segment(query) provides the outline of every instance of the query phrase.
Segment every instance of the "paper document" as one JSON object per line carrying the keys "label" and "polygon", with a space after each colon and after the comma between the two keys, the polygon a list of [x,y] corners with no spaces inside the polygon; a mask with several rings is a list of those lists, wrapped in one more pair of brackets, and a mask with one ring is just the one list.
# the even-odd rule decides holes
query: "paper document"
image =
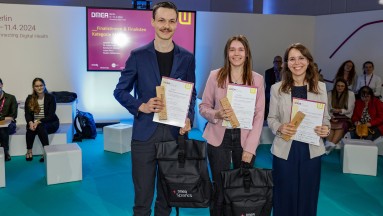
{"label": "paper document", "polygon": [[184,127],[186,118],[188,114],[189,107],[193,89],[194,84],[189,82],[174,79],[166,77],[162,77],[161,86],[164,86],[165,90],[165,95],[167,116],[166,120],[159,120],[159,114],[157,113],[154,114],[153,121],[169,125],[180,127]]}
{"label": "paper document", "polygon": [[320,136],[317,135],[314,130],[316,126],[321,126],[323,120],[325,105],[327,104],[320,102],[313,101],[297,98],[293,98],[291,116],[293,117],[299,111],[305,114],[304,118],[297,129],[297,133],[293,137],[292,139],[310,144],[319,146]]}
{"label": "paper document", "polygon": [[[255,113],[255,108],[257,92],[257,88],[249,86],[229,84],[227,90],[227,97],[237,118],[239,122],[239,128],[246,129],[252,129],[254,115]],[[224,120],[221,126],[231,127],[230,122],[225,120]]]}

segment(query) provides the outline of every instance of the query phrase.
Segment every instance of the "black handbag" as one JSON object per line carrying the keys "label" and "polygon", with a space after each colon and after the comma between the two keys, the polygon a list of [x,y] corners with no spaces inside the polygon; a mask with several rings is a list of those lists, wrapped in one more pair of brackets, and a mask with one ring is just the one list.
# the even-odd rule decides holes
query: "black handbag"
{"label": "black handbag", "polygon": [[271,214],[272,206],[272,191],[273,187],[272,174],[272,170],[268,169],[250,168],[239,168],[234,170],[222,171],[221,173],[223,184],[223,190],[225,202],[225,215],[228,216],[254,215],[255,216],[267,216]]}
{"label": "black handbag", "polygon": [[207,165],[206,143],[201,141],[185,139],[183,136],[179,136],[178,141],[161,142],[155,143],[156,149],[156,157],[158,161],[158,175],[162,185],[168,205],[172,207],[203,208],[209,206],[212,193],[212,184],[210,180]]}

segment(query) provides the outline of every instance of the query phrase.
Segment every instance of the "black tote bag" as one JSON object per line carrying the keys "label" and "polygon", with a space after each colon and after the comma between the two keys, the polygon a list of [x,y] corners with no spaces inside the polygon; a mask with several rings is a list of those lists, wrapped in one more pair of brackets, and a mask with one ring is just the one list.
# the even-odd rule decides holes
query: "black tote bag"
{"label": "black tote bag", "polygon": [[225,216],[240,216],[245,215],[264,216],[268,216],[271,214],[272,204],[272,191],[273,187],[272,174],[272,170],[255,168],[239,168],[234,170],[222,171],[221,173],[223,184],[223,188],[225,203]]}
{"label": "black tote bag", "polygon": [[158,162],[159,181],[161,181],[164,193],[169,206],[174,207],[201,208],[209,207],[212,193],[212,184],[210,180],[207,166],[206,143],[201,141],[184,139],[184,136],[179,136],[178,141],[160,142],[155,144],[157,152],[156,155]]}

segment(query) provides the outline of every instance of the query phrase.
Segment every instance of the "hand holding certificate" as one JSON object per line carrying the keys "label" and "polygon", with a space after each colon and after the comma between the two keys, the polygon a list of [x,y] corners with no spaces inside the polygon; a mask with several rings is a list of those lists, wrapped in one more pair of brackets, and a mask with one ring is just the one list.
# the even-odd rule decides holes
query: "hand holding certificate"
{"label": "hand holding certificate", "polygon": [[162,77],[162,81],[160,85],[164,87],[164,93],[161,93],[161,89],[159,92],[160,94],[164,95],[165,101],[165,106],[167,117],[166,119],[163,119],[163,115],[160,120],[158,112],[154,114],[153,121],[169,125],[180,127],[184,127],[189,108],[192,93],[194,84],[192,83],[174,79],[166,77]]}
{"label": "hand holding certificate", "polygon": [[323,118],[325,106],[325,103],[313,101],[306,100],[297,98],[293,98],[293,102],[291,116],[295,116],[298,111],[302,112],[305,116],[297,129],[297,131],[293,139],[299,141],[319,146],[320,137],[314,130],[316,126],[322,125]]}
{"label": "hand holding certificate", "polygon": [[[252,129],[253,121],[255,110],[256,99],[257,93],[257,88],[249,86],[237,85],[229,84],[227,88],[227,97],[237,118],[239,122],[239,128],[246,129]],[[227,126],[225,127],[231,126],[229,121],[223,121],[222,126]]]}

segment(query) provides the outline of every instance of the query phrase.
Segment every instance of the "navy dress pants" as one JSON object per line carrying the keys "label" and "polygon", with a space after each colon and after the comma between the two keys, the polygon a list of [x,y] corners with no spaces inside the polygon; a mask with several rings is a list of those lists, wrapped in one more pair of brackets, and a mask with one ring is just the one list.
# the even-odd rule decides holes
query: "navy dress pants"
{"label": "navy dress pants", "polygon": [[308,144],[296,141],[293,141],[287,160],[282,159],[275,156],[273,158],[273,180],[274,184],[273,193],[273,216],[315,216],[317,213],[317,206],[320,186],[321,166],[321,156],[310,159],[309,149]]}

